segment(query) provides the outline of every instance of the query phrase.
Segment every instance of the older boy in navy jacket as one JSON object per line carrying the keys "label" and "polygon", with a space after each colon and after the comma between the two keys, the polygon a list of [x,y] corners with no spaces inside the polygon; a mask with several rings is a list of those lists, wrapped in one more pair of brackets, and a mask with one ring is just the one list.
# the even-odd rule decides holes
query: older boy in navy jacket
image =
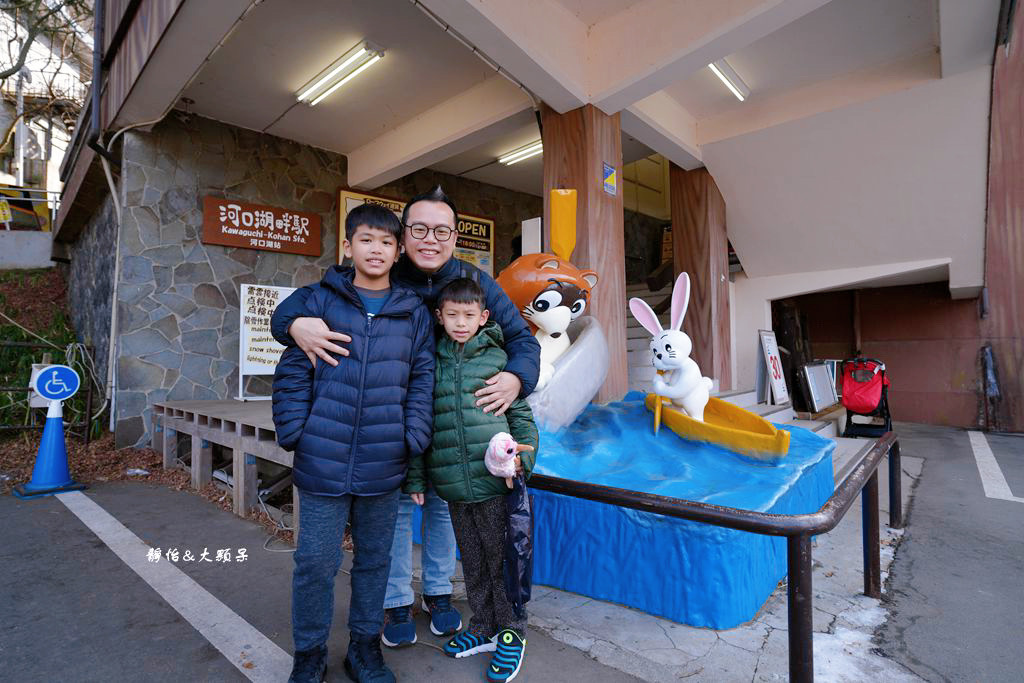
{"label": "older boy in navy jacket", "polygon": [[334,605],[334,582],[341,563],[341,543],[346,521],[350,519],[356,548],[349,615],[350,642],[344,666],[351,680],[387,683],[396,679],[384,664],[380,649],[384,599],[401,485],[411,456],[418,456],[428,448],[431,439],[434,360],[434,331],[429,312],[415,293],[390,281],[389,272],[398,258],[402,227],[394,214],[378,206],[364,205],[348,213],[344,250],[354,268],[331,267],[322,282],[309,288],[304,313],[323,319],[332,330],[346,330],[352,339],[347,358],[335,366],[321,362],[314,368],[302,350],[289,346],[282,356],[274,379],[273,414],[280,446],[294,452],[293,478],[300,497],[300,530],[293,577],[293,635],[296,650],[291,682],[322,681],[326,667],[326,648]]}

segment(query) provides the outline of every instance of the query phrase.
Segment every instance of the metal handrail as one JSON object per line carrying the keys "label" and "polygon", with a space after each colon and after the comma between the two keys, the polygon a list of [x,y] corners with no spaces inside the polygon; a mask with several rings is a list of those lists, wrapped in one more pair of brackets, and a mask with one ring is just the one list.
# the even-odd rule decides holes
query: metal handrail
{"label": "metal handrail", "polygon": [[880,547],[878,521],[878,485],[877,468],[883,456],[889,454],[890,487],[889,491],[890,527],[902,527],[899,442],[894,432],[887,432],[875,442],[861,461],[840,484],[818,511],[806,514],[788,515],[758,512],[536,474],[531,476],[527,486],[540,490],[707,524],[765,535],[787,537],[789,649],[789,680],[802,683],[813,681],[813,596],[811,584],[811,537],[834,529],[852,505],[858,493],[863,493],[862,510],[864,553],[865,595],[881,598]]}

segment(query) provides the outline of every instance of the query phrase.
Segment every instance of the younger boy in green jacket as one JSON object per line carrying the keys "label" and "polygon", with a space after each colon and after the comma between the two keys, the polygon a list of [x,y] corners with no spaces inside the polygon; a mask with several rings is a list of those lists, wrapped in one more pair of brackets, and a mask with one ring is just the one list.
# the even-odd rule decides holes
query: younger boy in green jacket
{"label": "younger boy in green jacket", "polygon": [[[448,501],[466,583],[467,595],[473,615],[468,628],[451,639],[443,648],[447,655],[459,658],[482,652],[494,652],[486,679],[492,683],[511,681],[519,671],[524,657],[526,612],[517,615],[506,595],[503,566],[507,516],[504,496],[510,491],[504,479],[492,475],[485,466],[484,455],[492,435],[506,431],[519,443],[537,447],[538,434],[529,405],[522,398],[514,402],[503,416],[486,413],[476,406],[475,392],[504,367],[507,360],[500,326],[488,321],[483,289],[470,278],[452,280],[438,295],[436,313],[446,333],[437,343],[434,397],[434,433],[431,451],[412,460],[404,489],[420,505],[429,480],[441,498]],[[518,470],[528,478],[534,466],[534,455],[527,450],[518,460]]]}

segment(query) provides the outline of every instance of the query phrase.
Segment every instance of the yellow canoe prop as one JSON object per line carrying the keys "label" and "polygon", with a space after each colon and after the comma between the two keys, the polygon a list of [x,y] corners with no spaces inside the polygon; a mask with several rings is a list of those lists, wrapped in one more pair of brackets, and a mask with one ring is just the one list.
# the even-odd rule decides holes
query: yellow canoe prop
{"label": "yellow canoe prop", "polygon": [[690,418],[679,408],[667,403],[665,399],[654,394],[646,394],[645,406],[654,413],[656,422],[661,422],[678,435],[685,439],[712,443],[754,458],[771,461],[777,460],[787,455],[790,439],[790,432],[776,428],[773,424],[761,417],[723,400],[711,397],[705,409],[703,422]]}

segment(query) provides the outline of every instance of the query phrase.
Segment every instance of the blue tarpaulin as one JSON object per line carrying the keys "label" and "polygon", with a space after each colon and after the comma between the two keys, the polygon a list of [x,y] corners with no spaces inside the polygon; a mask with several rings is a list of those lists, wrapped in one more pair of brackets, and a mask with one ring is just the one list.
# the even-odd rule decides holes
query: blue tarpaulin
{"label": "blue tarpaulin", "polygon": [[[752,619],[786,573],[786,540],[782,537],[767,537],[534,490],[534,582],[629,606],[687,624],[718,629],[731,628]],[[652,431],[652,414],[644,408],[641,395],[633,392],[621,402],[589,407],[573,424],[557,433],[541,433],[536,472],[568,479],[744,509],[785,514],[814,513],[833,493],[832,441],[793,426],[789,454],[776,464],[750,459],[719,447],[683,440],[664,426],[656,438]]]}

